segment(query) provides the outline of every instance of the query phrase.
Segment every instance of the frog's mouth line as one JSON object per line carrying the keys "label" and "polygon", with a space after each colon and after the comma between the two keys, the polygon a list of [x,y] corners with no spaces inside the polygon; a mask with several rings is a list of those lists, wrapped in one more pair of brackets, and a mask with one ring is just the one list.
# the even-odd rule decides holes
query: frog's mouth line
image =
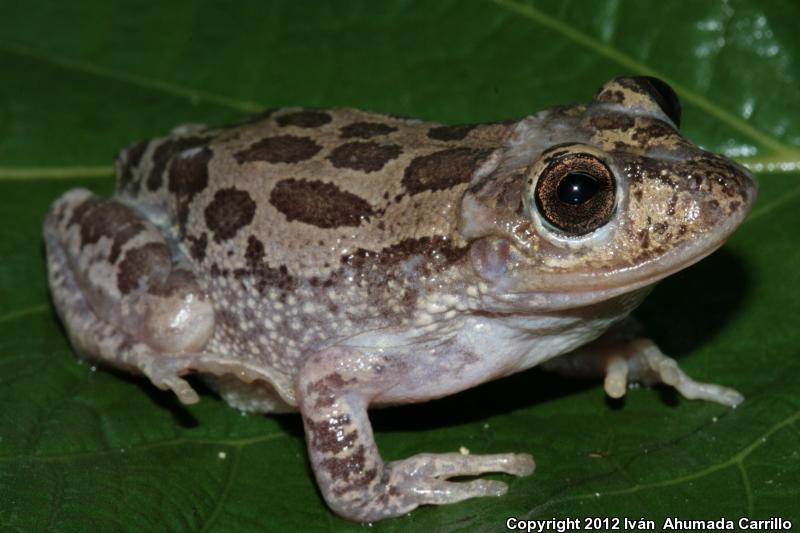
{"label": "frog's mouth line", "polygon": [[537,285],[549,287],[545,290],[510,290],[504,294],[498,295],[499,300],[520,310],[539,310],[558,311],[597,304],[654,284],[663,279],[700,261],[720,248],[728,239],[746,216],[749,209],[744,211],[739,215],[728,220],[716,231],[678,247],[657,258],[631,268],[608,273],[567,273],[543,275],[537,275]]}

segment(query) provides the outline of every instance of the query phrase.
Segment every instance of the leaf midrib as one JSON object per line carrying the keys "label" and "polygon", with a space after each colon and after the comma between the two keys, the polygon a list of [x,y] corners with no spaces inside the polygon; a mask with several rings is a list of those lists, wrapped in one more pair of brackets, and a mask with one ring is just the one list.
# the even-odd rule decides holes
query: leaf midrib
{"label": "leaf midrib", "polygon": [[707,113],[770,150],[774,154],[786,154],[793,161],[800,161],[800,149],[788,146],[742,119],[715,104],[703,96],[691,90],[660,72],[638,61],[616,48],[574,28],[563,22],[537,9],[533,5],[512,0],[489,0],[497,5],[522,16],[556,32],[596,54],[611,60],[637,74],[658,77],[666,82],[685,100],[693,104]]}
{"label": "leaf midrib", "polygon": [[[686,87],[616,48],[593,37],[528,4],[513,0],[488,0],[496,5],[558,33],[595,54],[611,60],[637,74],[659,77],[669,83],[682,98],[767,149],[767,153],[754,156],[734,157],[736,161],[759,173],[774,173],[793,172],[800,169],[800,147],[787,145]],[[184,86],[163,80],[115,70],[89,62],[40,52],[30,47],[0,39],[0,51],[42,61],[70,70],[126,83],[196,101],[203,101],[247,113],[257,112],[266,108],[263,104]],[[0,181],[32,179],[93,177],[104,177],[113,173],[111,166],[79,165],[66,167],[0,167]]]}

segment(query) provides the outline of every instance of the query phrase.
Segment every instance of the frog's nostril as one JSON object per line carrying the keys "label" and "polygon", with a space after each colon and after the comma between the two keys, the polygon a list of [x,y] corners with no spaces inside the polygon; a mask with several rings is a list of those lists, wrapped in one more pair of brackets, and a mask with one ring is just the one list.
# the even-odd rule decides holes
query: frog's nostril
{"label": "frog's nostril", "polygon": [[699,175],[691,175],[688,180],[688,184],[689,190],[695,192],[701,190],[706,181],[705,176]]}

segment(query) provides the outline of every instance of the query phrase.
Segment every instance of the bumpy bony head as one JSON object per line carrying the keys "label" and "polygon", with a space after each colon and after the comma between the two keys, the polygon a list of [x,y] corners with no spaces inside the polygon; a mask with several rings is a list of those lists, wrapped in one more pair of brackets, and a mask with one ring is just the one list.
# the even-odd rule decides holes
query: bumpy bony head
{"label": "bumpy bony head", "polygon": [[464,198],[461,232],[471,243],[470,261],[476,273],[499,294],[512,298],[538,295],[594,301],[648,285],[702,258],[722,244],[743,219],[755,200],[757,186],[750,172],[723,156],[705,151],[684,138],[679,131],[682,106],[669,85],[649,76],[613,79],[598,91],[590,104],[550,109],[519,122],[511,145],[500,158],[493,172],[475,181]]}

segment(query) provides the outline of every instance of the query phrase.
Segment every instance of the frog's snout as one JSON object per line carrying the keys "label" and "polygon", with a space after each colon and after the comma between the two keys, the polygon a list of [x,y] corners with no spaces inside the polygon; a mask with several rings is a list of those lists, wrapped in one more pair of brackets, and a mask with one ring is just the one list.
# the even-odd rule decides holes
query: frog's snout
{"label": "frog's snout", "polygon": [[757,196],[758,186],[757,179],[750,170],[721,155],[705,153],[702,157],[701,163],[689,178],[686,186],[693,194],[697,200],[700,207],[701,214],[707,218],[709,223],[738,225],[752,208]]}

